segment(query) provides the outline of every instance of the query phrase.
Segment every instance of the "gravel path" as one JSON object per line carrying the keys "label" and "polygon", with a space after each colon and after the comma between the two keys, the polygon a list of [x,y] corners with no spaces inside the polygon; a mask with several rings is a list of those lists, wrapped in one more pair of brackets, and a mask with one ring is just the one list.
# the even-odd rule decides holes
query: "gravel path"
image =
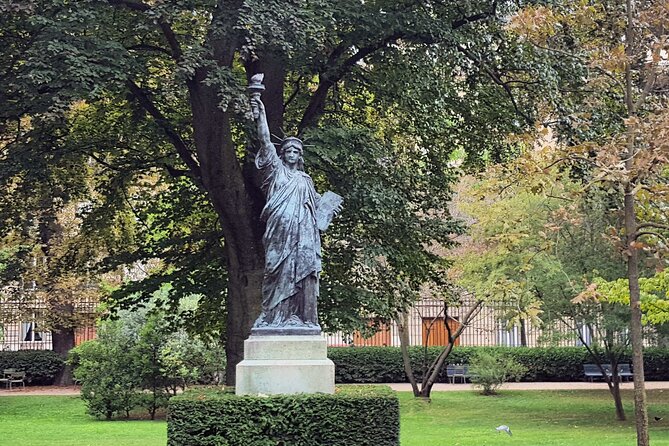
{"label": "gravel path", "polygon": [[0,397],[5,396],[15,396],[38,395],[50,395],[73,396],[78,396],[80,393],[80,386],[28,386],[24,388],[20,387],[13,387],[11,391],[4,388],[0,388]]}
{"label": "gravel path", "polygon": [[[513,390],[567,390],[590,389],[608,389],[606,383],[600,382],[517,382],[503,384],[502,389]],[[472,384],[454,384],[438,383],[433,386],[433,391],[454,391],[473,390]],[[649,381],[644,384],[646,389],[669,389],[669,381]],[[407,383],[396,383],[388,385],[396,391],[411,391],[411,385]],[[633,389],[633,382],[626,382],[621,384],[621,389]]]}
{"label": "gravel path", "polygon": [[[513,390],[567,390],[590,389],[607,389],[606,383],[600,382],[526,382],[518,383],[507,383],[502,386],[502,389]],[[15,388],[11,391],[4,389],[0,389],[0,397],[7,396],[43,395],[78,396],[80,393],[80,386],[74,386],[60,387],[54,386],[31,386],[24,388]],[[433,391],[456,391],[473,390],[471,384],[454,384],[438,383],[433,386]],[[669,381],[650,381],[645,383],[646,389],[665,389],[669,390]],[[389,386],[395,390],[400,391],[411,391],[411,386],[407,383],[390,383]],[[633,389],[633,383],[629,382],[621,384],[621,389]]]}

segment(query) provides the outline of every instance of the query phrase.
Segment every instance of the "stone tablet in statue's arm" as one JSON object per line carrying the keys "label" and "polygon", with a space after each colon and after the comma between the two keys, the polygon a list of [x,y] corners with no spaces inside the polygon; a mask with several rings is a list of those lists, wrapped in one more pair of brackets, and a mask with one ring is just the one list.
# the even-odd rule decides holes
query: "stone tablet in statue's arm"
{"label": "stone tablet in statue's arm", "polygon": [[343,198],[334,192],[327,191],[320,197],[316,211],[316,223],[320,231],[325,231],[334,217],[341,209],[341,205],[343,201]]}

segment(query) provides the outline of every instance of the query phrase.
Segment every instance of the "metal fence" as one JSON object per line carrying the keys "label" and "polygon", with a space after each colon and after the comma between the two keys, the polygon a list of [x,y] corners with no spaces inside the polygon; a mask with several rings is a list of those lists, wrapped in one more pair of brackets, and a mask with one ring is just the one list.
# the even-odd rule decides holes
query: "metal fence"
{"label": "metal fence", "polygon": [[[564,323],[536,326],[529,322],[511,325],[505,318],[509,308],[489,306],[483,306],[464,328],[455,344],[462,346],[524,346],[533,347],[556,346],[579,346],[592,341],[593,335],[586,326],[578,327],[580,338],[573,328]],[[0,300],[0,350],[52,350],[52,333],[46,329],[49,304],[45,302],[6,300]],[[438,346],[447,344],[449,328],[452,333],[460,327],[473,302],[464,302],[460,307],[446,308],[443,301],[423,300],[410,311],[407,328],[410,345]],[[378,329],[370,336],[359,333],[323,333],[330,347],[359,346],[400,346],[398,325],[393,321],[376,320],[369,323]],[[74,303],[74,312],[80,317],[74,332],[76,345],[96,337],[95,320],[97,303],[91,300]],[[652,345],[656,342],[651,333],[647,333],[646,345]]]}
{"label": "metal fence", "polygon": [[[535,325],[526,320],[518,324],[510,324],[506,317],[509,312],[508,307],[487,305],[482,307],[464,328],[454,345],[465,346],[498,346],[557,347],[580,346],[591,343],[595,337],[590,327],[560,321]],[[410,311],[407,327],[410,345],[438,346],[447,345],[449,329],[452,334],[460,327],[466,314],[473,305],[473,301],[465,301],[460,307],[446,308],[444,302],[435,300],[423,300]],[[400,346],[399,330],[396,321],[382,321],[376,320],[369,323],[379,330],[368,338],[359,333],[348,334],[342,333],[325,334],[329,346]],[[654,345],[657,341],[651,329],[647,329],[645,342],[647,346]]]}
{"label": "metal fence", "polygon": [[[11,299],[0,299],[0,350],[4,351],[29,350],[52,350],[52,332],[46,328],[53,323],[54,304],[45,301],[31,298],[29,294],[23,294],[21,299],[15,297]],[[67,306],[67,310],[60,310],[70,312],[66,315],[69,322],[74,328],[74,340],[76,346],[87,340],[95,339],[95,321],[98,302],[92,301],[76,301]]]}

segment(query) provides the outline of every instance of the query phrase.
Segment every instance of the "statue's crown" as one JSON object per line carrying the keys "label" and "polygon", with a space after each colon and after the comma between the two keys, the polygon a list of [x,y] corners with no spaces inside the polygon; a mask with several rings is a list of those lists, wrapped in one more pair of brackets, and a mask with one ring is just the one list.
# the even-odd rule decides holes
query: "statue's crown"
{"label": "statue's crown", "polygon": [[299,138],[292,136],[288,137],[287,137],[282,140],[281,145],[282,148],[286,147],[290,145],[299,145],[300,148],[303,148],[304,144],[302,140]]}

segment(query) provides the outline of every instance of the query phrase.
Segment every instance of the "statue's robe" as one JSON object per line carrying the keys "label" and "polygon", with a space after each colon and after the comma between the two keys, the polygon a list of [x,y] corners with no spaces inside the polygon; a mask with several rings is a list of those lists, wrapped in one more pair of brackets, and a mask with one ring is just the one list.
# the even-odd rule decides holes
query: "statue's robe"
{"label": "statue's robe", "polygon": [[256,322],[255,327],[296,325],[317,326],[316,301],[318,297],[318,277],[321,270],[321,245],[320,234],[316,224],[316,209],[320,196],[316,193],[312,179],[307,174],[300,170],[288,168],[278,156],[273,146],[266,146],[256,156],[256,167],[262,170],[265,179],[263,187],[267,197],[267,201],[261,216],[266,225],[263,241],[265,252],[265,267],[263,285],[263,312]]}

